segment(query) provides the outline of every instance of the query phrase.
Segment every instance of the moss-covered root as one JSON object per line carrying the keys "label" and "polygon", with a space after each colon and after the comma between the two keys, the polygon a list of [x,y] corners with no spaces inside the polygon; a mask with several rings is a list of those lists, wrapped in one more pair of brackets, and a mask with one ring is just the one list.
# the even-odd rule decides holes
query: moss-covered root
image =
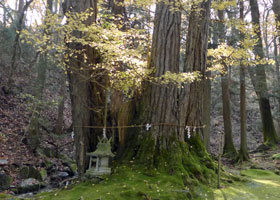
{"label": "moss-covered root", "polygon": [[126,149],[126,154],[123,156],[122,163],[127,163],[133,161],[135,164],[143,166],[147,170],[152,169],[156,169],[162,173],[166,173],[172,176],[180,177],[184,186],[190,188],[197,186],[199,184],[210,184],[216,182],[216,165],[210,157],[203,145],[200,139],[199,135],[193,136],[185,142],[181,142],[173,138],[169,138],[167,148],[164,148],[154,142],[153,138],[149,137],[146,134],[144,138],[140,136],[135,144],[130,144],[130,150]]}
{"label": "moss-covered root", "polygon": [[240,163],[244,162],[249,161],[249,154],[246,152],[244,152],[240,151],[237,157],[236,162]]}

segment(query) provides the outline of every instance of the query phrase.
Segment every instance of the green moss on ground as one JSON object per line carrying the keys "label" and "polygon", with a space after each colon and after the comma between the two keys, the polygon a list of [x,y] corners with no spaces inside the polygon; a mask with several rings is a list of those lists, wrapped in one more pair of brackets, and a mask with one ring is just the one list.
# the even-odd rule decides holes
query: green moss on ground
{"label": "green moss on ground", "polygon": [[184,184],[185,175],[172,175],[160,172],[156,170],[146,169],[141,168],[138,166],[134,166],[133,161],[130,166],[122,166],[117,168],[115,173],[100,183],[96,184],[90,181],[78,184],[69,189],[67,189],[60,191],[48,193],[42,193],[35,198],[55,200],[67,200],[88,199],[93,200],[97,199],[116,200],[139,200],[152,199],[169,200],[192,199],[196,196],[196,199],[204,199],[205,195],[209,195],[210,190],[205,186],[198,187],[190,188]]}
{"label": "green moss on ground", "polygon": [[16,199],[12,196],[7,194],[1,193],[0,194],[0,200],[14,199]]}
{"label": "green moss on ground", "polygon": [[241,174],[249,181],[233,181],[233,183],[229,183],[226,181],[222,182],[223,189],[215,189],[216,185],[214,183],[211,186],[207,185],[193,183],[193,185],[185,186],[183,176],[161,173],[156,170],[146,170],[136,167],[132,165],[119,167],[114,175],[98,184],[95,184],[89,181],[73,186],[72,188],[50,193],[43,193],[36,197],[36,199],[65,200],[83,199],[94,200],[98,199],[115,200],[156,200],[184,200],[188,199],[203,200],[222,200],[226,199],[231,200],[261,200],[265,199],[276,200],[280,200],[280,195],[279,191],[280,187],[280,176],[277,175],[270,171],[253,169],[241,171]]}
{"label": "green moss on ground", "polygon": [[249,178],[249,181],[243,182],[234,182],[234,184],[230,184],[226,185],[224,189],[218,190],[218,189],[214,191],[214,199],[217,200],[229,199],[232,200],[264,200],[262,199],[278,200],[280,199],[280,195],[279,191],[280,187],[280,177],[271,171],[265,170],[254,169],[245,170],[241,171],[241,175],[245,176],[245,177]]}
{"label": "green moss on ground", "polygon": [[217,186],[215,173],[216,165],[205,150],[200,140],[196,137],[193,137],[186,143],[179,142],[174,139],[168,151],[164,149],[152,148],[154,143],[150,144],[149,142],[154,142],[150,138],[143,138],[136,153],[133,149],[126,152],[133,152],[125,155],[121,165],[115,168],[112,176],[98,184],[91,182],[87,182],[76,185],[70,189],[57,192],[41,194],[39,197],[43,199],[83,199],[130,200],[141,200],[150,199],[169,200],[204,199],[209,196],[213,196],[213,192],[207,185]]}

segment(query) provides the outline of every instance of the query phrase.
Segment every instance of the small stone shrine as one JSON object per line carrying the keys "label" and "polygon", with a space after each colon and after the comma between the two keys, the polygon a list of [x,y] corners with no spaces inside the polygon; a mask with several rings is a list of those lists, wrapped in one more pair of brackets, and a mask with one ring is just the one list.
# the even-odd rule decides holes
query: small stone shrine
{"label": "small stone shrine", "polygon": [[[107,175],[111,173],[111,168],[109,168],[109,159],[110,157],[114,157],[114,155],[111,150],[111,137],[108,141],[108,138],[104,135],[102,139],[99,138],[99,142],[97,145],[97,149],[93,152],[87,153],[88,156],[90,156],[89,168],[86,172],[85,176],[89,178],[98,177],[98,176]],[[95,167],[91,165],[93,164],[91,163],[96,163]]]}

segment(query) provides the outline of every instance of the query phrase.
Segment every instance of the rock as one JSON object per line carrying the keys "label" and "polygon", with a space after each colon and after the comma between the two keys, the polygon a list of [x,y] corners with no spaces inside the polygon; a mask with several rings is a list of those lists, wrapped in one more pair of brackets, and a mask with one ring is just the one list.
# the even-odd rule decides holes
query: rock
{"label": "rock", "polygon": [[66,172],[58,172],[57,176],[58,176],[64,179],[65,178],[66,178],[70,175]]}
{"label": "rock", "polygon": [[44,180],[43,179],[41,175],[40,171],[35,168],[31,166],[25,166],[20,169],[20,174],[21,178],[25,179],[32,178],[36,179],[40,181]]}
{"label": "rock", "polygon": [[12,178],[9,176],[3,173],[0,173],[0,191],[3,190],[5,190],[9,188],[12,182]]}
{"label": "rock", "polygon": [[57,172],[51,176],[50,177],[50,182],[53,187],[59,187],[60,183],[61,182],[67,178],[69,177],[69,173],[62,171],[64,172]]}
{"label": "rock", "polygon": [[0,159],[0,165],[8,165],[8,160],[4,159]]}
{"label": "rock", "polygon": [[23,194],[16,196],[20,199],[22,199],[31,198],[35,195],[31,192]]}
{"label": "rock", "polygon": [[66,171],[68,172],[70,176],[73,176],[77,174],[77,166],[75,161],[70,158],[66,155],[64,154],[60,154],[59,157],[62,161],[64,166],[69,167],[69,170]]}
{"label": "rock", "polygon": [[46,186],[45,185],[39,181],[33,178],[29,178],[22,181],[18,187],[18,193],[25,193],[37,191],[41,188]]}
{"label": "rock", "polygon": [[43,154],[50,158],[56,158],[57,156],[57,151],[55,149],[47,148],[43,148]]}

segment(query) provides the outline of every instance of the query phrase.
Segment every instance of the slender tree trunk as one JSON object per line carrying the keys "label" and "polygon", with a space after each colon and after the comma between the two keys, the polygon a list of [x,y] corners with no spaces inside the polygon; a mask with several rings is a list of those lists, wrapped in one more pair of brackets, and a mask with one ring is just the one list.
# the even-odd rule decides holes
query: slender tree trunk
{"label": "slender tree trunk", "polygon": [[[123,99],[125,98],[122,92],[116,90],[112,90],[111,101],[111,105],[112,123],[117,125],[120,126],[118,129],[118,140],[115,142],[119,144],[118,149],[118,154],[122,154],[122,153],[125,148],[126,141],[126,137],[128,129],[124,128],[120,127],[122,126],[130,125],[128,124],[132,117],[131,113],[130,112],[133,108],[131,102],[124,103]],[[127,18],[126,13],[126,9],[124,5],[124,0],[110,0],[109,5],[112,12],[115,18],[114,23],[118,26],[120,30],[125,31],[126,29],[126,22]],[[119,70],[125,70],[125,66],[121,65]],[[116,136],[115,131],[113,128],[112,133],[115,137]]]}
{"label": "slender tree trunk", "polygon": [[[16,23],[18,23],[19,22],[23,11],[24,5],[24,0],[19,0],[17,11]],[[19,26],[19,24],[16,25]]]}
{"label": "slender tree trunk", "polygon": [[[241,62],[240,69],[240,121],[241,125],[240,142],[241,140],[239,155],[239,160],[241,161],[245,161],[249,160],[249,157],[247,149],[247,135],[246,131],[247,127],[246,118],[247,120],[246,113],[246,81],[245,76],[246,78],[245,71],[245,67]],[[243,0],[241,0],[240,3],[240,18],[241,22],[244,22],[244,4]],[[241,32],[241,37],[243,40],[243,36]]]}
{"label": "slender tree trunk", "polygon": [[211,82],[210,78],[211,76],[211,72],[209,71],[207,72],[206,73],[206,78],[204,81],[203,94],[203,123],[205,126],[203,133],[203,142],[206,149],[210,154],[210,141],[211,123]]}
{"label": "slender tree trunk", "polygon": [[[58,0],[55,0],[54,3],[54,13],[57,14],[58,14]],[[62,1],[64,0],[59,0]]]}
{"label": "slender tree trunk", "polygon": [[[278,142],[278,138],[277,134],[275,130],[274,124],[271,111],[270,103],[268,95],[268,90],[266,81],[266,77],[265,66],[262,64],[258,64],[256,67],[254,75],[256,76],[251,80],[256,82],[252,84],[255,85],[255,90],[259,100],[259,105],[261,114],[263,130],[264,140],[264,144],[270,145],[269,144],[273,145],[277,143]],[[264,59],[265,58],[263,48],[259,17],[260,17],[258,4],[257,0],[250,0],[250,3],[252,20],[254,27],[254,31],[258,40],[256,45],[254,47],[254,54],[260,58],[260,59]]]}
{"label": "slender tree trunk", "polygon": [[66,95],[66,85],[65,74],[63,73],[62,72],[61,81],[60,87],[61,86],[59,94],[60,97],[58,107],[58,113],[55,128],[55,133],[58,134],[62,134],[63,130],[64,120],[63,122],[64,114],[65,97]]}
{"label": "slender tree trunk", "polygon": [[37,64],[37,71],[38,69],[35,91],[35,100],[33,112],[29,125],[27,133],[27,145],[34,153],[40,144],[40,131],[39,122],[40,114],[42,107],[42,99],[43,93],[46,77],[46,72],[48,63],[47,62],[46,56],[42,55],[41,55]]}
{"label": "slender tree trunk", "polygon": [[245,76],[246,78],[245,72],[245,68],[241,63],[240,70],[240,114],[241,132],[241,139],[240,137],[241,142],[240,147],[239,158],[241,161],[245,161],[249,160],[249,158],[247,148],[247,135],[246,131],[247,127],[246,118],[247,120],[246,109],[246,93]]}
{"label": "slender tree trunk", "polygon": [[[230,99],[229,89],[229,85],[228,74],[224,74],[221,78],[222,92],[223,112],[224,129],[225,133],[224,142],[224,148],[223,153],[231,157],[236,155],[236,151],[233,143],[232,132],[231,112]],[[226,68],[225,66],[226,71],[228,72],[227,66]]]}
{"label": "slender tree trunk", "polygon": [[[275,15],[275,19],[277,23],[276,24],[277,29],[278,33],[279,36],[280,32],[280,2],[277,0],[273,0],[273,6],[272,8]],[[280,37],[279,40],[280,42]]]}
{"label": "slender tree trunk", "polygon": [[25,13],[28,9],[30,5],[33,1],[34,0],[31,0],[27,1],[25,5],[24,5],[20,14],[18,17],[18,22],[16,22],[17,24],[15,40],[13,46],[12,57],[11,64],[8,77],[7,87],[5,88],[3,88],[6,93],[9,93],[12,86],[13,81],[13,77],[17,67],[16,64],[17,59],[18,55],[19,40],[22,29],[23,26]]}
{"label": "slender tree trunk", "polygon": [[[280,86],[280,66],[279,59],[278,48],[276,39],[275,37],[273,41],[274,45],[274,57],[276,69],[276,74],[277,84],[279,88]],[[280,112],[280,94],[279,89],[277,93],[278,107],[278,112]],[[278,124],[280,124],[280,121],[278,121]]]}
{"label": "slender tree trunk", "polygon": [[[224,65],[224,69],[225,73],[221,76],[222,99],[223,107],[223,112],[224,132],[225,133],[224,142],[223,153],[228,156],[231,157],[235,157],[236,155],[236,150],[234,146],[232,135],[232,130],[231,111],[231,107],[230,103],[231,103],[229,88],[229,71],[228,66]],[[218,12],[219,20],[221,21],[219,24],[220,41],[224,43],[225,41],[226,36],[226,32],[224,22],[224,10],[219,10]]]}
{"label": "slender tree trunk", "polygon": [[263,36],[265,48],[264,47],[265,51],[265,55],[268,59],[269,57],[269,40],[268,31],[269,19],[268,19],[270,15],[270,11],[271,11],[270,9],[266,11],[267,12],[262,15],[264,15],[263,18]]}
{"label": "slender tree trunk", "polygon": [[[86,155],[86,153],[95,150],[98,142],[98,136],[102,136],[102,129],[89,129],[88,126],[103,126],[104,118],[104,109],[106,100],[104,86],[105,88],[107,78],[105,70],[92,70],[91,67],[87,69],[84,62],[84,56],[77,54],[77,58],[72,57],[70,58],[68,74],[69,80],[71,104],[72,104],[72,117],[75,136],[76,158],[79,176],[82,177],[87,167],[89,159]],[[84,0],[67,0],[65,3],[65,11],[71,11],[72,13],[79,12],[84,12],[89,8],[93,8],[94,14],[87,19],[84,23],[88,25],[96,22],[97,12],[97,0],[90,1]],[[101,61],[101,58],[96,49],[77,43],[67,43],[68,47],[75,50],[82,50],[86,52],[88,59],[86,65],[95,65]],[[74,33],[77,38],[83,34],[77,31]],[[89,77],[94,74],[94,80]]]}
{"label": "slender tree trunk", "polygon": [[6,19],[7,21],[6,17],[7,13],[6,15],[6,10],[7,9],[3,8],[3,27],[6,28]]}
{"label": "slender tree trunk", "polygon": [[[43,54],[39,55],[38,53],[39,58],[39,62],[37,64],[37,71],[38,69],[35,91],[35,95],[36,99],[32,117],[28,128],[27,143],[29,147],[32,151],[36,151],[40,144],[40,135],[41,135],[39,126],[39,122],[40,114],[42,107],[42,98],[45,84],[47,68],[48,64],[47,56]],[[47,9],[53,8],[52,7],[52,1],[48,0],[47,3]],[[22,9],[25,10],[25,8]]]}
{"label": "slender tree trunk", "polygon": [[47,5],[49,5],[51,6],[48,6],[48,10],[50,10],[50,13],[54,13],[53,10],[53,0],[47,0]]}

